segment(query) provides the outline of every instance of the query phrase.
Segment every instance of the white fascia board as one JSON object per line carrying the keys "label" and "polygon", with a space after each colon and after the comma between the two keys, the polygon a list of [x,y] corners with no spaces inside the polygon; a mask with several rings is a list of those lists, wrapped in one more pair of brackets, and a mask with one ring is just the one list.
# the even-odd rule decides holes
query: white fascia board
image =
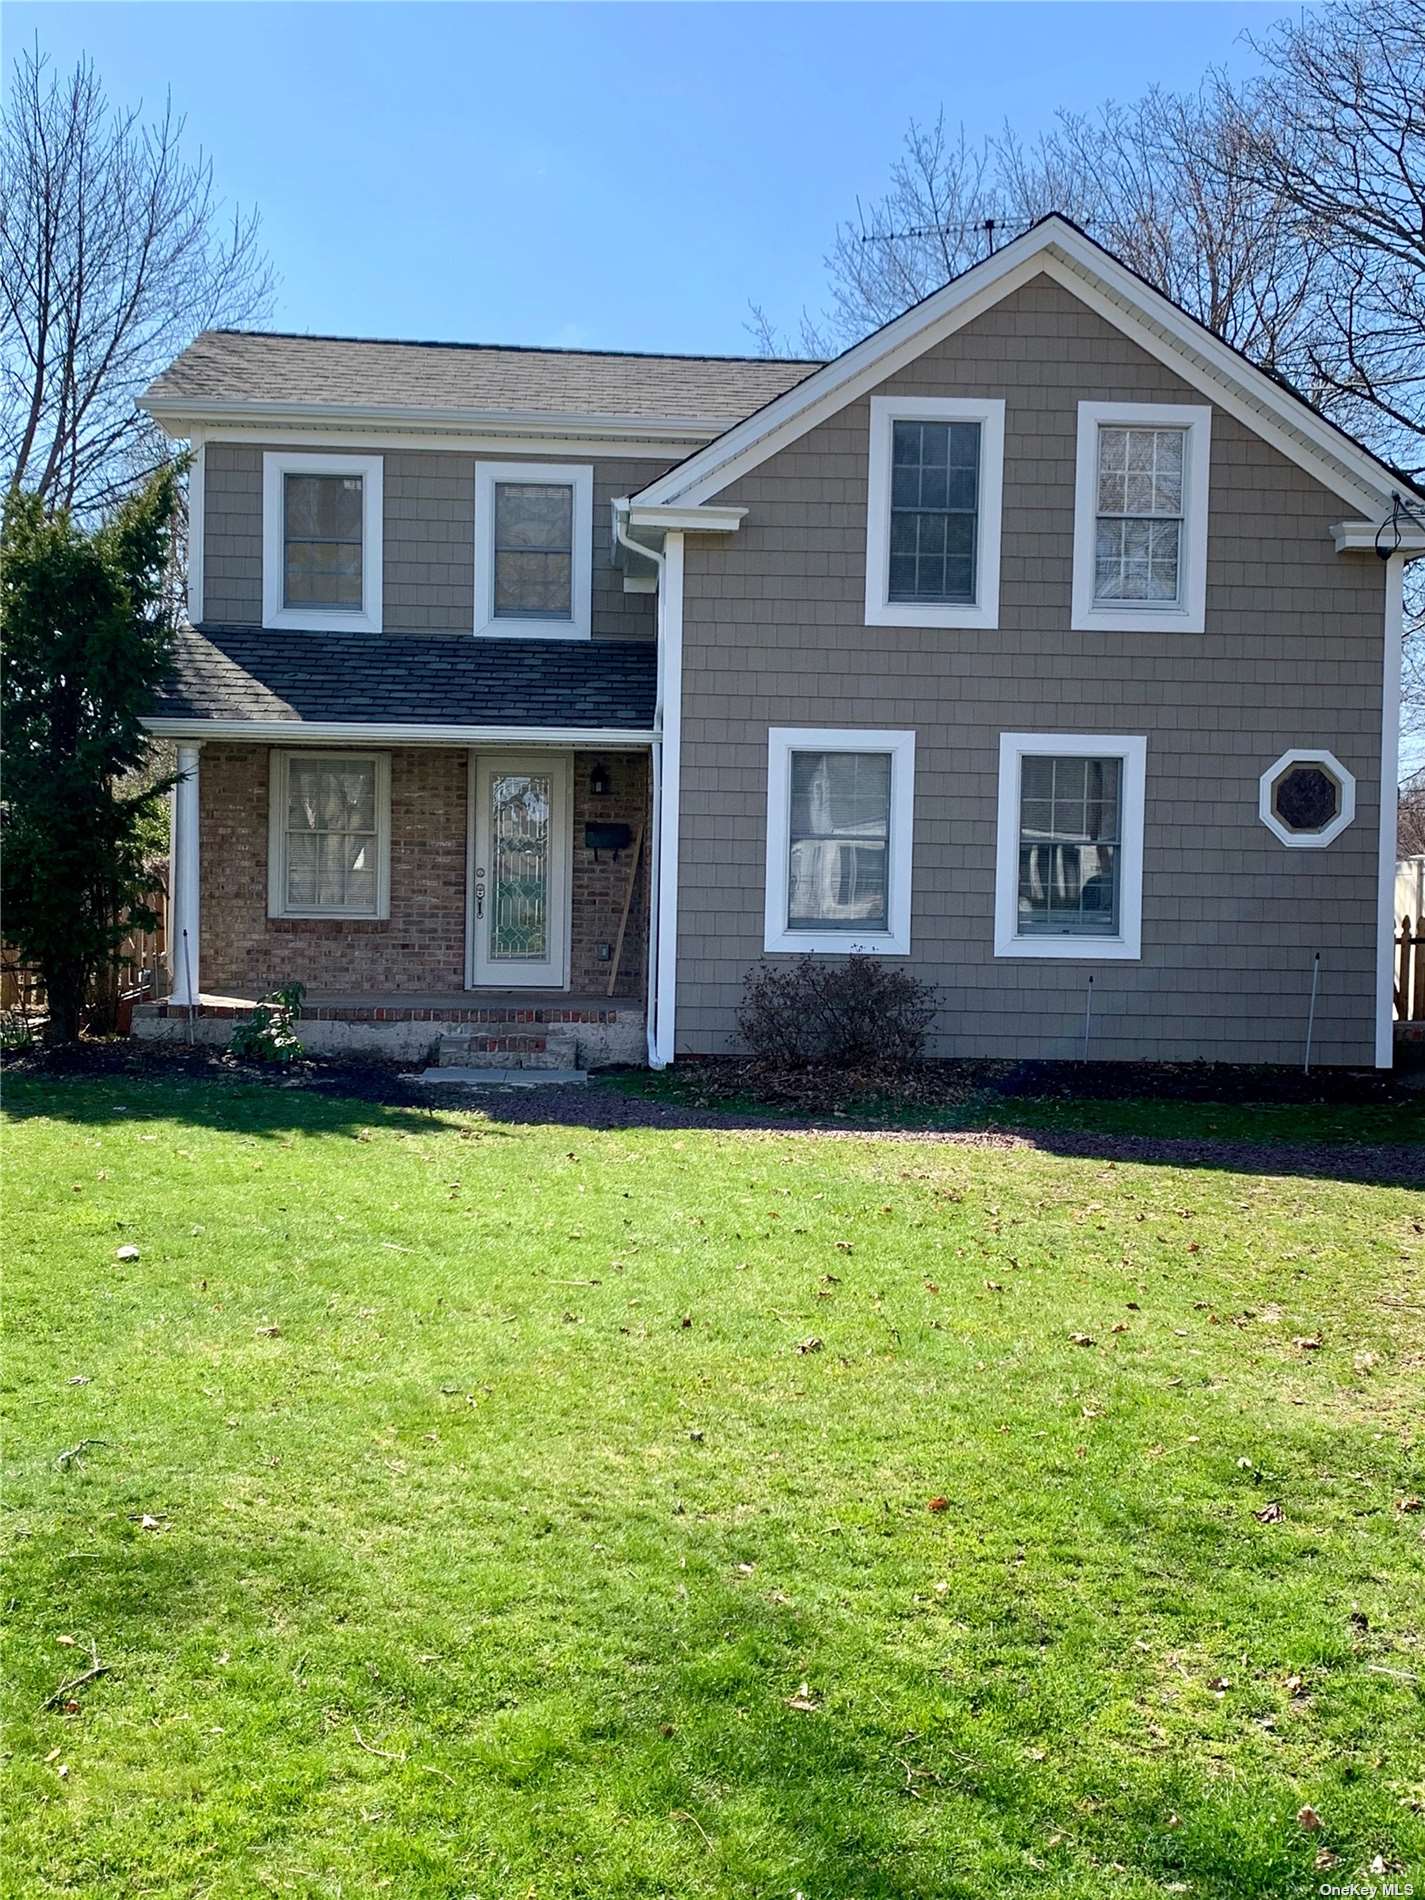
{"label": "white fascia board", "polygon": [[192,719],[159,716],[143,720],[144,728],[156,736],[192,741],[231,740],[298,746],[314,743],[414,745],[472,745],[590,747],[602,749],[649,746],[658,735],[651,729],[594,729],[553,727],[282,720]]}
{"label": "white fascia board", "polygon": [[262,425],[300,424],[331,427],[406,426],[464,432],[515,431],[522,435],[630,437],[680,443],[683,448],[707,442],[727,429],[726,418],[681,417],[449,407],[403,404],[360,404],[150,396],[137,403],[171,434],[186,435],[190,426],[212,426],[226,421]]}
{"label": "white fascia board", "polygon": [[1287,457],[1366,514],[1386,506],[1400,479],[1382,464],[1066,222],[1050,217],[727,432],[640,492],[640,504],[701,503],[1043,272],[1051,276],[1142,347],[1269,441]]}
{"label": "white fascia board", "polygon": [[[1170,302],[1102,253],[1087,259],[1062,259],[1049,255],[1043,271],[1127,337],[1262,438],[1328,490],[1366,513],[1388,511],[1390,492],[1400,486],[1398,478],[1314,413],[1309,406],[1259,371]],[[1108,266],[1118,273],[1119,283],[1112,282]]]}
{"label": "white fascia board", "polygon": [[[1037,255],[1006,268],[1003,261],[1026,240],[1020,239],[989,261],[1000,268],[987,280],[977,278],[982,265],[938,295],[948,300],[938,312],[920,305],[718,438],[635,496],[636,505],[698,504],[713,497],[767,458],[872,389],[1027,282],[1043,268]],[[962,293],[948,302],[952,291]]]}

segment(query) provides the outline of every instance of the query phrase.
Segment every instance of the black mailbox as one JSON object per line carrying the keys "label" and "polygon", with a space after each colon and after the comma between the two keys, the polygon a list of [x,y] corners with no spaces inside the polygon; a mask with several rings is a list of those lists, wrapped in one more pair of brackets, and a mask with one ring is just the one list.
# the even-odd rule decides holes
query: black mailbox
{"label": "black mailbox", "polygon": [[596,854],[602,851],[610,851],[617,857],[619,852],[629,847],[632,841],[632,829],[627,823],[591,822],[584,826],[584,845]]}

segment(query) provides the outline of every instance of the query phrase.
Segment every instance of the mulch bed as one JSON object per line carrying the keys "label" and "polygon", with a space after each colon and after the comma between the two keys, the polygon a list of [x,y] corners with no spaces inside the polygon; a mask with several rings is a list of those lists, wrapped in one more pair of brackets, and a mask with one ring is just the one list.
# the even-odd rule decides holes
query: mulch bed
{"label": "mulch bed", "polygon": [[745,1106],[749,1100],[771,1107],[820,1114],[847,1112],[871,1104],[888,1109],[953,1107],[987,1094],[1008,1099],[1168,1100],[1230,1104],[1381,1106],[1419,1101],[1419,1091],[1375,1069],[1319,1069],[1307,1074],[1299,1068],[1202,1063],[946,1060],[853,1071],[774,1067],[735,1058],[682,1058],[677,1066],[678,1099],[699,1106]]}

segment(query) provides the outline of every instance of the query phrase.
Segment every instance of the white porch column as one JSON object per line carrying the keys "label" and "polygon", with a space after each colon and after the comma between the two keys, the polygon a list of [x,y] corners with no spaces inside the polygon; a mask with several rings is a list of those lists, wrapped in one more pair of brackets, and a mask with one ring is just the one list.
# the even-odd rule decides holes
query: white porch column
{"label": "white porch column", "polygon": [[200,912],[199,742],[181,742],[177,748],[177,767],[180,777],[174,789],[170,866],[169,951],[173,980],[170,1000],[180,1004],[197,1005],[200,988],[199,952]]}

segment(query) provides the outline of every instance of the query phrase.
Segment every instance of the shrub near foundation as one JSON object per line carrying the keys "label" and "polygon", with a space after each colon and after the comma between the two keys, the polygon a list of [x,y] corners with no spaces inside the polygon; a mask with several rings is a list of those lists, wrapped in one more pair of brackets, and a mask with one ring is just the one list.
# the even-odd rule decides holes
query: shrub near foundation
{"label": "shrub near foundation", "polygon": [[873,957],[852,954],[844,961],[831,961],[806,954],[790,964],[762,964],[748,971],[738,1012],[739,1033],[750,1054],[759,1061],[862,1069],[911,1063],[922,1057],[926,1033],[939,1005],[939,989]]}

